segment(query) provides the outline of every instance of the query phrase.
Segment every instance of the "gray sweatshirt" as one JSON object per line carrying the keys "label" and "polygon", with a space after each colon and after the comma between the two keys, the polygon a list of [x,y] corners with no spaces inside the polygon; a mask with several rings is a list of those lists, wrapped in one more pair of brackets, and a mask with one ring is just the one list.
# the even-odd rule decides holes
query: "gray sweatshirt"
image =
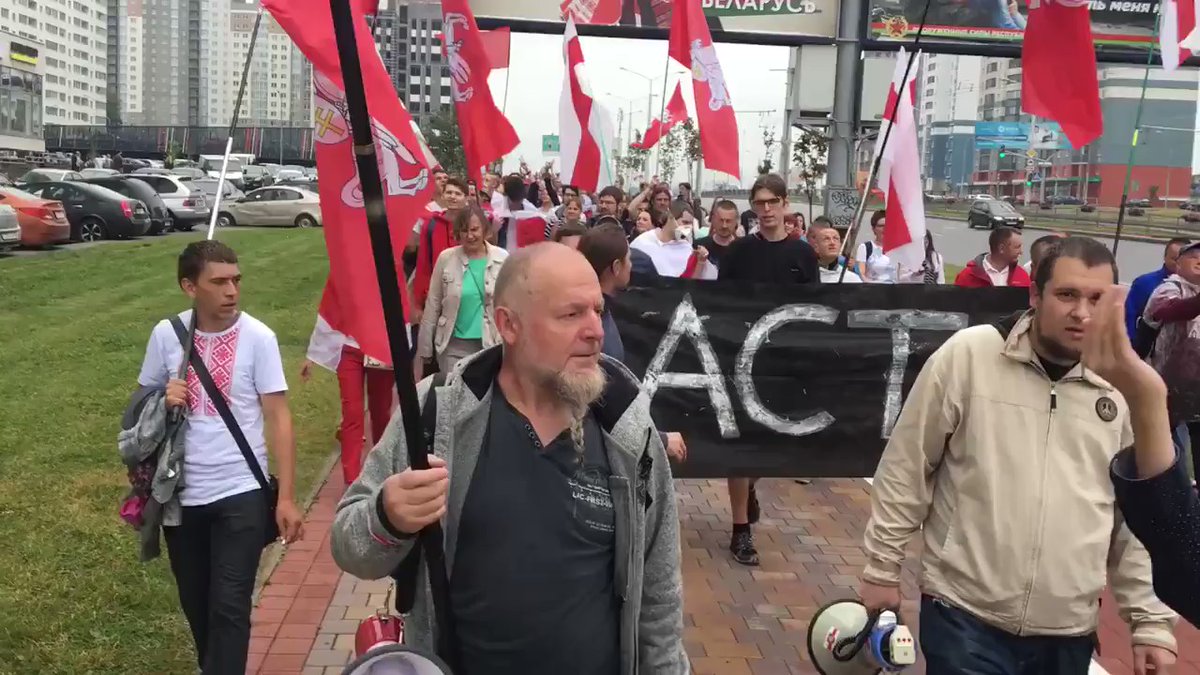
{"label": "gray sweatshirt", "polygon": [[[682,587],[677,510],[669,461],[649,414],[649,400],[630,371],[614,359],[602,357],[602,365],[609,379],[605,392],[593,410],[602,429],[612,471],[610,486],[616,514],[616,589],[621,599],[621,675],[644,673],[671,675],[691,672],[683,644]],[[445,459],[450,476],[447,514],[443,520],[447,574],[453,569],[457,532],[464,502],[487,431],[493,386],[502,361],[501,347],[493,347],[465,359],[451,372],[437,394],[437,416],[433,454]],[[361,579],[386,578],[413,547],[416,537],[395,537],[380,519],[376,504],[385,478],[409,466],[404,433],[398,409],[379,444],[369,453],[360,477],[350,486],[339,504],[332,533],[333,555],[340,568]],[[405,623],[404,642],[432,654],[435,645],[431,590],[422,565],[415,604]],[[417,389],[424,401],[433,378],[426,378]]]}

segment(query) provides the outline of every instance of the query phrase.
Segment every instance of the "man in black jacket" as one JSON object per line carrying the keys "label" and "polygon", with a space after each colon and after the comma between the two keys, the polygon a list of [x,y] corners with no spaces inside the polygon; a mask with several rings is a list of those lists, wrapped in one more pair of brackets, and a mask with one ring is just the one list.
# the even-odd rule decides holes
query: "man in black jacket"
{"label": "man in black jacket", "polygon": [[1110,469],[1118,505],[1131,531],[1143,543],[1151,558],[1155,593],[1160,599],[1193,625],[1200,626],[1200,500],[1172,439],[1167,404],[1167,388],[1159,374],[1135,353],[1124,326],[1123,315],[1126,289],[1114,288],[1100,301],[1085,338],[1084,362],[1123,393],[1130,405],[1135,444],[1117,455]]}

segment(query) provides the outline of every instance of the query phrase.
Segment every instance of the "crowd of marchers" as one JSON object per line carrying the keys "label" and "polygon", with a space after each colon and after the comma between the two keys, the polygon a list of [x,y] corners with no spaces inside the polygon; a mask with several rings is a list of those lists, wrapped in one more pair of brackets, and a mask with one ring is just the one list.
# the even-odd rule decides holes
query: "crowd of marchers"
{"label": "crowd of marchers", "polygon": [[[609,306],[634,273],[761,284],[944,283],[945,262],[928,236],[920,267],[893,265],[882,245],[886,213],[872,216],[872,237],[847,256],[845,233],[820,216],[809,223],[791,210],[784,180],[762,175],[748,193],[749,212],[719,198],[705,210],[685,183],[677,191],[653,181],[631,195],[614,186],[589,195],[549,177],[487,174],[480,185],[439,172],[436,197],[414,229],[405,257],[419,405],[435,405],[428,469],[409,468],[406,435],[394,405],[392,373],[346,338],[340,348],[342,470],[347,483],[332,532],[333,555],[343,570],[362,578],[387,578],[415,550],[416,534],[434,522],[442,526],[453,644],[446,646],[424,572],[405,626],[404,641],[450,660],[456,673],[685,673],[690,669],[683,644],[683,586],[672,463],[687,462],[686,437],[656,426],[640,383],[623,363],[624,348]],[[1176,660],[1175,614],[1200,622],[1200,507],[1182,455],[1200,414],[1196,394],[1200,339],[1200,246],[1177,240],[1167,246],[1163,269],[1139,277],[1130,290],[1118,285],[1117,263],[1106,245],[1086,237],[1051,235],[1034,241],[1025,267],[1020,231],[999,228],[956,278],[958,286],[1028,286],[1030,307],[1004,320],[959,331],[932,355],[913,384],[875,475],[860,595],[870,609],[898,608],[907,544],[920,535],[921,648],[930,673],[1087,673],[1096,644],[1100,598],[1108,587],[1131,630],[1135,670],[1160,672]],[[179,502],[159,516],[203,672],[237,672],[246,662],[252,581],[264,537],[300,538],[303,532],[292,494],[292,437],[284,377],[273,332],[241,309],[237,253],[220,242],[196,242],[180,255],[179,284],[196,305],[195,366],[178,379],[184,344],[168,321],[154,328],[139,382],[150,398],[137,421],[149,429],[160,422],[154,412],[186,407],[187,425],[176,432],[185,481]],[[729,479],[730,556],[743,566],[759,564],[752,529],[761,511],[754,478]],[[259,482],[270,447],[276,492]],[[364,453],[367,410],[375,447]],[[162,463],[151,471],[157,480],[170,472]]]}

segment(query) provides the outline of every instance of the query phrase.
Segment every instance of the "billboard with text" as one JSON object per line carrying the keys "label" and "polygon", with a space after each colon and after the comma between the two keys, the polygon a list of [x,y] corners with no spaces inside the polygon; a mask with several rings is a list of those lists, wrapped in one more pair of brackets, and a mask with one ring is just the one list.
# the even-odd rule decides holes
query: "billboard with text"
{"label": "billboard with text", "polygon": [[[670,27],[673,0],[472,0],[471,6],[477,18],[563,23],[570,15],[578,25],[618,26],[628,29],[646,28],[665,29]],[[838,0],[700,0],[715,40],[720,40],[721,32],[779,34],[832,38],[835,34],[838,15]]]}
{"label": "billboard with text", "polygon": [[[1027,0],[869,0],[870,11],[869,28],[870,37],[882,40],[896,39],[912,40],[919,28],[926,3],[930,2],[928,19],[922,34],[922,42],[1017,43],[1022,42],[1028,11]],[[1159,3],[1155,1],[1091,0],[1090,6],[1094,42],[1100,47],[1145,49],[1154,46],[1154,27],[1157,17]]]}
{"label": "billboard with text", "polygon": [[1058,123],[1047,120],[1040,120],[1032,124],[1021,122],[993,122],[981,121],[975,123],[975,147],[979,150],[1005,148],[1009,150],[1052,150],[1065,149],[1070,147]]}

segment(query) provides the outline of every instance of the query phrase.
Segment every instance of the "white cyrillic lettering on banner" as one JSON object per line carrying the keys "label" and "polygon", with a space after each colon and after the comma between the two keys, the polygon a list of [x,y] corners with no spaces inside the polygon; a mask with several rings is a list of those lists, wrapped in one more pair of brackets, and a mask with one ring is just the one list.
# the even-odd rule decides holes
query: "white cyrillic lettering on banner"
{"label": "white cyrillic lettering on banner", "polygon": [[[689,294],[685,294],[672,316],[665,333],[646,370],[643,382],[643,388],[652,401],[659,387],[706,390],[714,408],[721,436],[728,439],[740,436],[731,400],[716,355]],[[664,372],[675,353],[681,340],[685,336],[692,342],[704,374]]]}
{"label": "white cyrillic lettering on banner", "polygon": [[903,403],[903,382],[911,349],[910,342],[910,330],[956,331],[969,326],[968,316],[964,313],[912,310],[856,310],[848,312],[847,327],[853,329],[858,328],[887,329],[891,330],[892,348],[892,360],[886,376],[886,388],[884,414],[880,438],[888,439],[900,413]]}
{"label": "white cyrillic lettering on banner", "polygon": [[803,436],[816,433],[830,426],[835,422],[835,417],[824,411],[820,411],[800,420],[792,420],[781,416],[767,409],[759,397],[753,382],[753,361],[758,351],[769,339],[771,333],[784,324],[798,321],[815,322],[833,325],[839,315],[838,311],[825,306],[812,304],[792,304],[777,308],[764,316],[752,326],[738,355],[734,373],[734,381],[748,416],[756,422],[778,433],[796,436]]}

